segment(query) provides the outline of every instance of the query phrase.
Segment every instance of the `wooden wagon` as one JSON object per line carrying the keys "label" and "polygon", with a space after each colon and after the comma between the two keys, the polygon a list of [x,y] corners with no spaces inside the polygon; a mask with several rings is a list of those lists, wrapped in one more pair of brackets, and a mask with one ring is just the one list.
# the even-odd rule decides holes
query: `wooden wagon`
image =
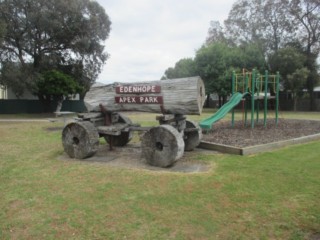
{"label": "wooden wagon", "polygon": [[[205,99],[205,91],[203,82],[200,77],[192,77],[188,78],[172,79],[167,80],[132,83],[115,83],[107,85],[92,87],[86,95],[84,99],[88,112],[84,113],[78,115],[79,121],[67,124],[64,128],[62,134],[62,141],[65,152],[72,158],[84,159],[92,156],[97,152],[99,145],[99,138],[102,137],[109,143],[111,150],[113,146],[124,146],[131,140],[133,131],[144,131],[141,140],[142,155],[150,165],[162,167],[168,167],[172,165],[183,156],[184,151],[191,151],[199,144],[202,135],[201,130],[197,123],[187,120],[185,115],[200,115]],[[162,113],[156,118],[159,122],[159,126],[153,127],[141,127],[137,124],[133,124],[131,120],[122,113],[126,111],[133,111]]]}

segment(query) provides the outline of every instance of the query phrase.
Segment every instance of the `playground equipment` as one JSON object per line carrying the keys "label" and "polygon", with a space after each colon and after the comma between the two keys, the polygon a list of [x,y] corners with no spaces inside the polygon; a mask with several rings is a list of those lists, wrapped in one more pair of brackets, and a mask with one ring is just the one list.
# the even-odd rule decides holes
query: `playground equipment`
{"label": "playground equipment", "polygon": [[260,75],[255,69],[251,72],[245,71],[241,74],[237,74],[233,71],[232,78],[232,96],[229,101],[225,104],[212,116],[200,122],[200,127],[205,130],[209,130],[212,129],[213,124],[226,116],[226,114],[232,110],[232,128],[234,125],[234,117],[235,119],[234,108],[245,98],[245,104],[244,116],[245,126],[247,126],[248,116],[247,118],[249,106],[251,110],[251,128],[254,128],[255,118],[255,111],[256,113],[256,121],[259,122],[259,100],[263,100],[264,110],[264,126],[266,126],[267,120],[268,99],[275,99],[275,118],[276,126],[278,123],[278,117],[279,95],[279,82],[280,76],[278,71],[276,75],[269,75],[267,70],[264,75]]}
{"label": "playground equipment", "polygon": [[[115,146],[124,146],[131,140],[133,131],[144,131],[141,141],[142,155],[150,165],[162,167],[167,167],[173,165],[177,160],[181,158],[185,150],[190,151],[194,149],[200,142],[202,136],[201,129],[197,124],[186,119],[185,114],[194,115],[201,115],[203,104],[205,100],[205,90],[203,82],[200,77],[193,77],[191,78],[174,79],[150,82],[130,83],[117,83],[96,87],[92,87],[85,97],[84,101],[89,112],[77,115],[79,118],[77,122],[70,123],[65,126],[62,133],[62,139],[64,150],[71,158],[85,159],[92,156],[97,152],[99,145],[99,137],[104,137],[111,149]],[[142,127],[137,124],[133,124],[131,120],[119,111],[137,111],[163,113],[155,118],[159,121],[160,126],[154,127]]]}

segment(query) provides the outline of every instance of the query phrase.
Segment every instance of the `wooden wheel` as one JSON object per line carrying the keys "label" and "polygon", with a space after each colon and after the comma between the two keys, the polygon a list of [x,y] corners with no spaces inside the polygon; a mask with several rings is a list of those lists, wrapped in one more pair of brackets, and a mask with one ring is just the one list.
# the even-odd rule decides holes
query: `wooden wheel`
{"label": "wooden wheel", "polygon": [[191,151],[199,145],[202,137],[202,133],[201,129],[198,124],[192,121],[188,120],[186,120],[186,128],[184,132],[185,151]]}
{"label": "wooden wheel", "polygon": [[65,152],[72,158],[82,159],[87,158],[93,156],[97,152],[99,145],[99,135],[97,130],[91,122],[83,121],[85,122],[78,122],[70,123],[64,127],[62,134],[62,141]]}
{"label": "wooden wheel", "polygon": [[[125,146],[132,138],[132,132],[130,131],[126,132],[120,132],[122,133],[118,136],[109,136],[105,135],[104,137],[106,141],[106,142],[110,144],[111,137],[112,139],[112,146]],[[123,123],[132,124],[132,121],[127,117],[120,113],[118,113],[119,117],[118,123]]]}
{"label": "wooden wheel", "polygon": [[152,128],[143,135],[141,144],[142,148],[142,156],[145,157],[148,163],[153,166],[164,167],[168,167],[174,164],[178,159],[182,157],[184,150],[184,142],[182,137],[180,133],[173,127],[169,125],[160,125],[160,126]]}

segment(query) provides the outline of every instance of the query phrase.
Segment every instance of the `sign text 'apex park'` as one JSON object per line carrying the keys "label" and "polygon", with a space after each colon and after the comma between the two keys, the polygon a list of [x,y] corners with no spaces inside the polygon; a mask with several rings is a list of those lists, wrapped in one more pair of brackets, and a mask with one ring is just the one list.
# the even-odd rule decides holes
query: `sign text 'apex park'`
{"label": "sign text 'apex park'", "polygon": [[115,99],[115,103],[124,104],[163,104],[163,97],[161,96],[116,96]]}

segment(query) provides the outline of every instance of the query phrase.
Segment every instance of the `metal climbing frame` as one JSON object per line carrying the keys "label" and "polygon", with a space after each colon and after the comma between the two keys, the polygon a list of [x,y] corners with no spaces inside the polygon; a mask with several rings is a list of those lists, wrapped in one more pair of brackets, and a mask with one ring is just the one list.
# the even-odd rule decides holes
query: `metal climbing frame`
{"label": "metal climbing frame", "polygon": [[[264,75],[260,75],[257,70],[253,69],[252,72],[247,71],[243,70],[242,74],[237,74],[233,71],[232,78],[232,95],[238,92],[242,92],[246,99],[244,106],[244,121],[246,126],[247,124],[248,105],[250,106],[251,118],[251,128],[254,128],[254,122],[259,120],[259,104],[254,103],[256,100],[263,99],[264,111],[264,125],[266,128],[267,122],[267,115],[268,101],[271,97],[271,90],[273,90],[275,101],[275,117],[276,127],[278,124],[279,100],[279,85],[280,75],[278,71],[275,75],[270,75],[266,70]],[[234,108],[232,111],[232,127],[234,127],[234,118],[235,120]],[[267,95],[270,90],[270,96]],[[255,111],[256,113],[256,119],[255,116]],[[251,101],[248,103],[249,99]]]}

